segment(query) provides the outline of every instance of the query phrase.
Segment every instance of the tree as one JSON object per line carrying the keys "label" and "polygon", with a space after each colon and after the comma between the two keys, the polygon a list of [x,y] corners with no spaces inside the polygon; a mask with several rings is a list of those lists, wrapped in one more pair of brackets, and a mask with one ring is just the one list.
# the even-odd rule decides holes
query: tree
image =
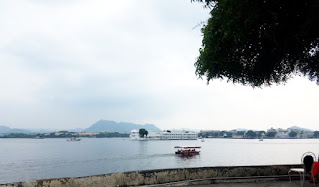
{"label": "tree", "polygon": [[219,134],[220,137],[227,137],[228,136],[228,132],[224,130],[222,131],[220,131]]}
{"label": "tree", "polygon": [[255,134],[257,133],[251,130],[249,130],[248,132],[247,130],[246,136],[250,138],[255,138],[257,134]]}
{"label": "tree", "polygon": [[256,132],[258,137],[261,137],[265,135],[265,131],[258,131]]}
{"label": "tree", "polygon": [[266,137],[270,137],[271,138],[275,137],[276,133],[277,132],[267,132],[266,135]]}
{"label": "tree", "polygon": [[207,7],[212,8],[210,17],[207,23],[202,29],[203,37],[202,46],[199,50],[200,54],[195,64],[196,69],[196,73],[201,79],[204,75],[208,82],[213,79],[218,78],[225,78],[230,82],[257,87],[264,85],[268,86],[274,83],[278,84],[286,81],[294,74],[304,75],[309,77],[310,80],[316,80],[319,85],[319,0],[289,0],[291,1],[261,0],[254,1],[246,0],[237,1],[231,0],[191,0],[205,3]]}
{"label": "tree", "polygon": [[290,135],[288,136],[293,138],[297,136],[297,132],[293,131],[292,131],[288,134]]}
{"label": "tree", "polygon": [[215,132],[212,133],[213,138],[214,137],[218,137],[219,135],[219,133],[215,131]]}
{"label": "tree", "polygon": [[147,138],[148,132],[146,129],[142,128],[140,130],[139,128],[139,133],[140,137],[144,137],[144,134]]}
{"label": "tree", "polygon": [[[227,130],[226,135],[227,138],[232,137],[233,133],[228,131]],[[225,136],[224,135],[224,137],[225,137]]]}
{"label": "tree", "polygon": [[11,134],[3,136],[3,138],[33,138],[36,136],[22,133],[11,133]]}
{"label": "tree", "polygon": [[319,131],[314,131],[314,137],[318,138],[319,136]]}

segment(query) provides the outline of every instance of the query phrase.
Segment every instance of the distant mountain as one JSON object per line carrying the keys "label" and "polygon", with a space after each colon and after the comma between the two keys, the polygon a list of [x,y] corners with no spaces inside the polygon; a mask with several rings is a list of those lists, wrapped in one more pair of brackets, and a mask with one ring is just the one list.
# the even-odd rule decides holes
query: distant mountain
{"label": "distant mountain", "polygon": [[97,122],[90,127],[86,129],[85,129],[82,131],[89,132],[99,132],[103,131],[116,132],[129,132],[133,129],[139,130],[139,129],[143,128],[149,131],[159,131],[161,130],[154,125],[152,124],[147,124],[143,125],[124,122],[122,122],[118,123],[114,121],[105,120],[101,120]]}
{"label": "distant mountain", "polygon": [[[143,125],[130,123],[121,122],[119,123],[112,121],[104,120],[100,120],[94,124],[90,127],[85,129],[80,128],[70,129],[62,129],[71,132],[99,132],[103,131],[116,132],[129,132],[133,129],[139,130],[139,129],[143,128],[149,131],[162,131],[154,125],[152,124],[147,124]],[[14,133],[32,134],[43,133],[48,133],[60,131],[59,129],[21,129],[11,128],[7,126],[0,126],[0,136],[9,134]]]}
{"label": "distant mountain", "polygon": [[302,131],[309,131],[311,132],[314,131],[306,128],[302,128],[297,126],[294,126],[290,127],[290,129],[294,129]]}
{"label": "distant mountain", "polygon": [[23,129],[18,129],[12,128],[5,126],[0,126],[0,134],[4,134],[17,133],[32,134],[33,132],[29,130]]}
{"label": "distant mountain", "polygon": [[4,126],[0,126],[0,133],[10,133],[11,129],[10,127]]}
{"label": "distant mountain", "polygon": [[59,129],[27,129],[25,130],[29,130],[33,133],[37,133],[35,134],[40,133],[50,133],[60,131]]}

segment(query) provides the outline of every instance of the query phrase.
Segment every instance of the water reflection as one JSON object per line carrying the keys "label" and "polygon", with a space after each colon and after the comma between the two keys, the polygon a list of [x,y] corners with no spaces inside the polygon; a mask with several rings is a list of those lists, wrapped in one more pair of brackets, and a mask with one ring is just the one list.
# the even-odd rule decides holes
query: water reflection
{"label": "water reflection", "polygon": [[[168,141],[135,141],[112,138],[113,139],[91,139],[83,139],[79,142],[68,142],[64,139],[0,139],[0,184],[9,182],[30,180],[59,177],[76,177],[126,171],[157,169],[195,167],[230,166],[255,165],[286,164],[299,164],[301,155],[305,152],[311,151],[318,155],[319,151],[319,139],[289,140],[266,140],[262,141],[256,140],[212,139],[207,139],[203,142],[197,140],[191,141],[180,140]],[[175,155],[175,145],[181,145],[202,146],[201,151],[199,155],[189,156],[181,156]]]}

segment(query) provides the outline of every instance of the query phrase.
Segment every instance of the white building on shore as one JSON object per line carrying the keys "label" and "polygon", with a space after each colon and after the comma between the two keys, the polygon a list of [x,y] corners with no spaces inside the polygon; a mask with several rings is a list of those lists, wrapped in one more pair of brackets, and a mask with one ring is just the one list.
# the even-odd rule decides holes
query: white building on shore
{"label": "white building on shore", "polygon": [[[314,138],[314,132],[308,129],[297,128],[293,128],[283,129],[279,128],[277,129],[272,128],[267,130],[267,133],[271,132],[275,133],[275,138],[282,139],[288,139],[292,138],[301,139]],[[291,137],[290,134],[291,132],[295,132],[296,134],[295,136]]]}
{"label": "white building on shore", "polygon": [[161,131],[151,132],[153,131],[148,132],[148,135],[142,138],[139,135],[139,131],[134,129],[133,129],[130,134],[130,138],[133,140],[194,140],[198,139],[198,135],[196,132],[188,131],[168,131],[170,130],[165,131]]}

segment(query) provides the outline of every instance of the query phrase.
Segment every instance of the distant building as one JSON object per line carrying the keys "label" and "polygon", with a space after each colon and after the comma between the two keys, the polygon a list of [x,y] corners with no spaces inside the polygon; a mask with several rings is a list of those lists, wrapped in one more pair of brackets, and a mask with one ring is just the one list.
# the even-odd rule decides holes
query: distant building
{"label": "distant building", "polygon": [[275,137],[281,139],[285,139],[289,138],[289,133],[287,129],[283,129],[279,128],[280,129],[276,129],[276,133]]}
{"label": "distant building", "polygon": [[156,132],[149,131],[147,136],[143,138],[140,138],[139,135],[139,131],[136,130],[132,130],[130,136],[131,139],[138,140],[193,140],[198,139],[198,135],[196,132],[190,131],[172,131],[166,130],[168,131],[154,131]]}
{"label": "distant building", "polygon": [[295,138],[300,139],[312,138],[314,137],[314,133],[312,131],[308,131],[297,129],[290,129],[292,128],[285,129],[277,128],[279,129],[270,128],[272,129],[268,129],[267,132],[274,132],[276,133],[275,138],[282,139],[292,138],[288,135],[292,132],[296,132],[297,134]]}
{"label": "distant building", "polygon": [[80,136],[94,136],[100,133],[88,132],[81,132],[77,134]]}
{"label": "distant building", "polygon": [[302,132],[298,132],[297,136],[295,136],[299,139],[303,139],[307,138],[307,135]]}
{"label": "distant building", "polygon": [[64,134],[66,133],[62,132],[55,132],[54,135],[57,136]]}
{"label": "distant building", "polygon": [[314,132],[306,131],[304,132],[307,134],[307,138],[316,138],[314,136]]}
{"label": "distant building", "polygon": [[240,135],[234,134],[233,133],[232,138],[236,139],[240,139],[244,138],[244,135]]}

